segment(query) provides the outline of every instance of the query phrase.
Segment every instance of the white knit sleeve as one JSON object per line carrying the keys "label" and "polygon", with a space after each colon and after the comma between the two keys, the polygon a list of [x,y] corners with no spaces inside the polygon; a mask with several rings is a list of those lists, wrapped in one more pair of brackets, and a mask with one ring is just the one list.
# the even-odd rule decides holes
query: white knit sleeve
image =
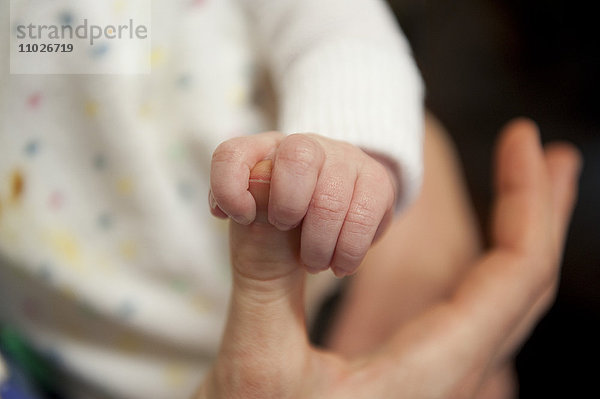
{"label": "white knit sleeve", "polygon": [[388,158],[399,178],[398,208],[404,208],[415,197],[420,186],[422,174],[423,84],[408,43],[383,0],[239,0],[247,11],[273,78],[278,98],[278,129],[285,133],[312,132],[358,145],[370,153]]}

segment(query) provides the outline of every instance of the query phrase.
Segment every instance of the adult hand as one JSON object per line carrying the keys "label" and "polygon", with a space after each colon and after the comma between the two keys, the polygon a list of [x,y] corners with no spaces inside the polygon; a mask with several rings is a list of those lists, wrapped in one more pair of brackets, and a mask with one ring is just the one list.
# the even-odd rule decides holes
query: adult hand
{"label": "adult hand", "polygon": [[[282,232],[265,223],[264,215],[248,226],[231,223],[231,238],[234,288],[228,322],[219,356],[197,396],[208,398],[458,398],[471,396],[488,370],[506,357],[523,338],[548,302],[556,284],[564,237],[574,200],[579,163],[577,154],[568,146],[557,146],[543,152],[533,124],[519,120],[507,127],[499,144],[497,160],[497,195],[492,239],[493,247],[476,261],[457,285],[450,298],[428,308],[401,327],[383,345],[367,354],[351,360],[312,348],[307,340],[302,299],[304,272],[299,265],[299,229]],[[250,188],[259,206],[259,215],[266,210],[268,172],[257,170]]]}

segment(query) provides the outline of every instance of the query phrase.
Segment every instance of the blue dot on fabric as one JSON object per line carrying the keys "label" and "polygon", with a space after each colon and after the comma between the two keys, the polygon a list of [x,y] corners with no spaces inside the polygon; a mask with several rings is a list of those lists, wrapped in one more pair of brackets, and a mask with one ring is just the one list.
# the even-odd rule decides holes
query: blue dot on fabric
{"label": "blue dot on fabric", "polygon": [[186,182],[180,182],[178,185],[178,191],[181,198],[185,200],[193,200],[195,196],[195,190],[193,186],[190,183]]}
{"label": "blue dot on fabric", "polygon": [[94,318],[98,317],[98,314],[93,306],[88,302],[80,302],[78,305],[78,309],[81,313],[81,314],[90,318]]}
{"label": "blue dot on fabric", "polygon": [[43,280],[47,282],[51,280],[53,276],[53,274],[52,269],[50,264],[46,262],[44,262],[40,264],[39,269],[39,274],[42,280]]}
{"label": "blue dot on fabric", "polygon": [[24,150],[26,154],[27,155],[31,157],[35,156],[39,151],[40,147],[40,144],[38,140],[31,140],[26,143]]}
{"label": "blue dot on fabric", "polygon": [[107,161],[105,156],[102,154],[97,154],[93,159],[93,166],[95,169],[100,171],[105,169],[107,165]]}
{"label": "blue dot on fabric", "polygon": [[98,216],[97,223],[100,228],[104,230],[108,230],[113,226],[114,222],[113,218],[110,214],[106,213],[103,213]]}
{"label": "blue dot on fabric", "polygon": [[127,319],[131,318],[136,313],[136,309],[134,305],[129,301],[126,300],[121,303],[118,308],[117,313],[120,318]]}
{"label": "blue dot on fabric", "polygon": [[92,49],[92,56],[96,58],[104,57],[103,56],[109,51],[109,47],[108,44],[104,43],[99,43],[101,44],[95,44]]}
{"label": "blue dot on fabric", "polygon": [[71,25],[73,21],[73,16],[70,12],[66,11],[59,14],[59,20],[62,25]]}
{"label": "blue dot on fabric", "polygon": [[243,68],[244,74],[244,75],[250,78],[254,77],[256,75],[257,71],[257,66],[253,63],[249,63]]}
{"label": "blue dot on fabric", "polygon": [[192,78],[191,75],[187,74],[182,74],[177,78],[176,83],[176,85],[180,88],[184,89],[190,86],[192,82]]}

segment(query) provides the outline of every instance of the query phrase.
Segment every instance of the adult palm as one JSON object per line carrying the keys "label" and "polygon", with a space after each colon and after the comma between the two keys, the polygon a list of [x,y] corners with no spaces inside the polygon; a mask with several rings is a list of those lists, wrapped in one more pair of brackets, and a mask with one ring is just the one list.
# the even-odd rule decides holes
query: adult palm
{"label": "adult palm", "polygon": [[[252,170],[249,188],[256,200],[258,212],[257,221],[248,227],[231,223],[231,246],[233,273],[233,291],[228,321],[218,358],[198,392],[199,398],[385,398],[471,398],[496,369],[502,369],[551,300],[556,285],[563,243],[575,196],[578,157],[572,147],[564,144],[543,150],[535,126],[527,121],[519,120],[507,125],[497,147],[496,168],[497,193],[490,248],[455,274],[447,294],[413,307],[410,315],[380,335],[386,342],[348,350],[353,332],[367,331],[368,313],[361,326],[360,312],[345,311],[345,317],[334,332],[333,345],[342,348],[342,352],[320,350],[311,346],[306,333],[303,299],[305,271],[299,264],[300,228],[282,233],[266,222],[266,207],[268,200],[269,162],[260,163]],[[369,296],[378,297],[377,286],[372,286],[372,293],[364,290],[346,308],[370,302]],[[392,315],[403,312],[404,303],[390,301],[385,310],[377,309],[372,313]],[[367,264],[362,273],[368,276],[369,268]],[[423,281],[423,292],[427,291],[427,281]]]}

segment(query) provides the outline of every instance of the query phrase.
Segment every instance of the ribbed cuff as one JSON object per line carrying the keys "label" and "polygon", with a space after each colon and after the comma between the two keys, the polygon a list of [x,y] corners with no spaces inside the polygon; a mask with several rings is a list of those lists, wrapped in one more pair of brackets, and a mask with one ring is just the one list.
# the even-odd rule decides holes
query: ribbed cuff
{"label": "ribbed cuff", "polygon": [[397,210],[404,209],[417,195],[420,188],[423,170],[422,140],[423,132],[423,84],[415,63],[410,56],[401,49],[393,51],[361,42],[348,42],[341,40],[321,46],[293,63],[277,81],[280,95],[279,114],[279,130],[285,133],[315,133],[354,144],[369,152],[388,157],[399,179],[397,202]]}

